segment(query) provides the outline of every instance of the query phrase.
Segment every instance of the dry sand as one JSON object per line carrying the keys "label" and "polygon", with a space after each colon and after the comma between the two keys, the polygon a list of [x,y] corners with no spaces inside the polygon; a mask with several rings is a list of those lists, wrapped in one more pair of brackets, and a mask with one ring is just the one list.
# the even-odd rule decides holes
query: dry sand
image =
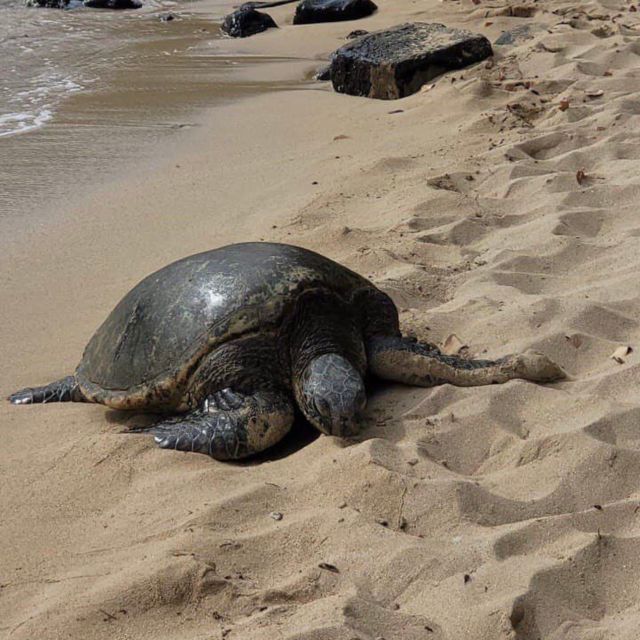
{"label": "dry sand", "polygon": [[[87,405],[1,406],[0,638],[48,639],[409,640],[636,640],[640,621],[640,362],[637,349],[618,362],[609,357],[619,346],[640,344],[640,222],[637,203],[640,195],[640,20],[626,2],[535,2],[533,17],[507,17],[507,2],[397,1],[361,22],[281,28],[246,41],[214,43],[226,52],[291,57],[292,65],[265,66],[276,84],[290,81],[290,69],[309,71],[354,28],[371,29],[410,20],[434,20],[483,32],[493,40],[505,29],[529,23],[544,26],[532,39],[497,49],[494,64],[446,75],[427,90],[398,102],[379,102],[333,94],[326,85],[302,84],[218,108],[158,150],[154,159],[88,193],[72,188],[62,210],[42,209],[39,225],[3,244],[1,297],[2,395],[27,384],[43,383],[72,371],[88,338],[119,297],[148,272],[184,255],[234,241],[257,239],[288,241],[321,251],[370,277],[396,299],[405,329],[437,343],[455,332],[474,354],[496,356],[533,347],[555,357],[573,378],[549,387],[518,381],[495,387],[415,389],[381,384],[372,391],[367,429],[355,443],[317,436],[300,424],[297,435],[253,464],[225,464],[197,455],[159,451],[149,439],[118,433],[138,419]],[[292,7],[272,10],[280,24]]]}

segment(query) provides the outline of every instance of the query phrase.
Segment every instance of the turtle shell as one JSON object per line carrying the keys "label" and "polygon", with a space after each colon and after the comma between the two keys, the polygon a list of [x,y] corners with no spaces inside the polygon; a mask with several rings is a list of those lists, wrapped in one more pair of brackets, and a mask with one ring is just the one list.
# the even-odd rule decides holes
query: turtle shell
{"label": "turtle shell", "polygon": [[374,288],[366,279],[325,257],[303,248],[273,243],[246,243],[227,246],[181,259],[146,277],[120,301],[88,343],[76,374],[79,383],[85,394],[97,401],[123,408],[127,407],[127,396],[139,396],[152,389],[154,394],[163,393],[168,398],[180,380],[184,380],[203,356],[225,341],[279,325],[300,294],[315,289],[328,289],[348,300],[355,289]]}

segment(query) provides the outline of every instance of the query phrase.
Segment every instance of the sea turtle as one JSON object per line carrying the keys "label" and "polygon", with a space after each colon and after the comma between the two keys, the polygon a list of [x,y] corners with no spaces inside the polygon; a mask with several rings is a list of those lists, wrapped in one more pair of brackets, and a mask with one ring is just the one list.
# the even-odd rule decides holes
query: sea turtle
{"label": "sea turtle", "polygon": [[546,383],[564,377],[562,370],[545,356],[532,352],[491,360],[470,360],[441,353],[437,347],[401,335],[396,308],[390,297],[360,275],[317,253],[291,245],[268,243],[244,243],[223,247],[179,260],[146,277],[121,300],[89,342],[75,374],[44,386],[17,391],[8,399],[15,404],[58,402],[97,402],[119,410],[143,410],[165,414],[163,421],[147,428],[161,448],[201,452],[218,459],[240,459],[276,444],[293,427],[295,406],[321,432],[341,437],[356,434],[366,402],[365,374],[412,385],[429,386],[444,383],[465,386],[499,383],[518,378]]}

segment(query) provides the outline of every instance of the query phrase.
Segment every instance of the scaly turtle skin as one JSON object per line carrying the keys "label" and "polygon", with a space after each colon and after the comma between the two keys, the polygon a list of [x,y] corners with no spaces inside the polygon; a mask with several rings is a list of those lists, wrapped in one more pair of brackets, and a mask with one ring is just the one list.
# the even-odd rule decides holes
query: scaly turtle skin
{"label": "scaly turtle skin", "polygon": [[217,459],[240,459],[276,444],[292,427],[295,406],[322,432],[339,436],[356,434],[366,401],[365,374],[412,385],[429,386],[446,383],[464,386],[494,384],[517,378],[546,383],[564,377],[562,370],[543,355],[530,353],[493,360],[468,360],[443,354],[434,346],[401,336],[396,308],[390,298],[361,276],[318,254],[295,246],[267,243],[247,243],[232,245],[181,259],[145,278],[123,298],[90,340],[75,374],[41,387],[19,390],[8,399],[15,404],[74,401],[101,403],[112,408],[167,413],[167,419],[143,431],[151,432],[161,447],[206,453]]}

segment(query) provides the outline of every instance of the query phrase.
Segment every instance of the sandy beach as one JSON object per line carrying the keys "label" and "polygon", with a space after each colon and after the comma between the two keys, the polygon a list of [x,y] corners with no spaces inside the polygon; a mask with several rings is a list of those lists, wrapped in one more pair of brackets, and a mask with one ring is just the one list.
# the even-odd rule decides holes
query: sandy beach
{"label": "sandy beach", "polygon": [[[111,97],[74,96],[59,120],[32,134],[5,139],[25,163],[43,152],[54,169],[70,139],[90,157],[103,158],[111,130],[106,125],[92,142],[76,116],[103,107],[116,115],[118,100],[131,112],[149,108],[145,127],[186,124],[122,153],[122,163],[47,191],[27,170],[3,158],[9,176],[0,223],[0,396],[72,373],[90,336],[123,294],[147,274],[177,258],[232,242],[259,240],[287,242],[317,250],[372,279],[397,302],[404,331],[440,345],[454,333],[471,356],[496,357],[533,348],[554,358],[571,376],[560,384],[538,385],[518,380],[490,387],[422,389],[376,383],[372,389],[365,431],[352,442],[322,435],[301,423],[277,448],[241,465],[158,449],[150,438],[120,433],[141,418],[82,403],[23,407],[0,403],[0,638],[15,640],[219,640],[637,640],[640,615],[640,282],[639,170],[640,166],[640,13],[628,2],[397,0],[359,22],[292,26],[293,4],[268,10],[281,27],[245,40],[198,39],[196,54],[239,64],[220,65],[220,78],[231,87],[223,99],[166,117],[153,109],[154,93],[135,102],[135,92],[117,91],[136,77],[115,78]],[[378,29],[409,21],[440,22],[498,38],[503,31],[530,24],[528,35],[495,48],[493,60],[439,78],[412,96],[393,102],[345,96],[310,78],[353,29]],[[204,21],[205,2],[193,20]]]}

